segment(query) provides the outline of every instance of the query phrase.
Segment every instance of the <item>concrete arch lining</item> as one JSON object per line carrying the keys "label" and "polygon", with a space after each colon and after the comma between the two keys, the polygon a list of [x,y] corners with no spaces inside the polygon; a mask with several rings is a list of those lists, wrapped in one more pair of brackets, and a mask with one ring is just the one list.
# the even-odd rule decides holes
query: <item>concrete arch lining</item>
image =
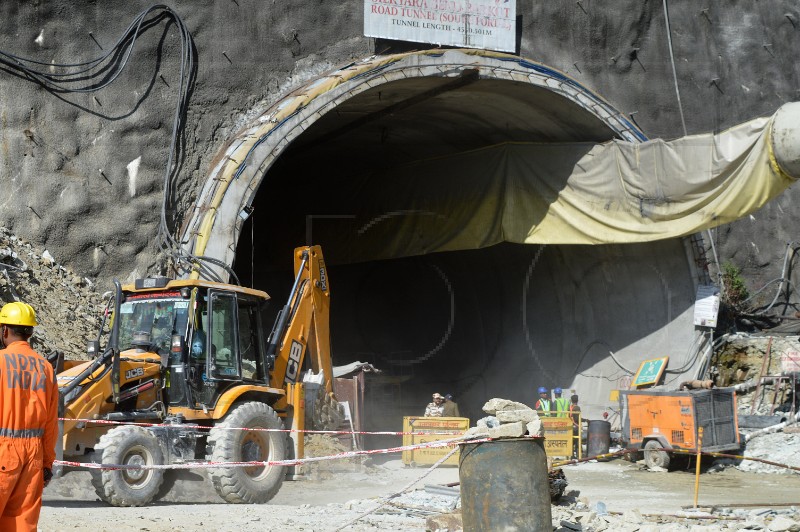
{"label": "concrete arch lining", "polygon": [[473,50],[434,50],[362,60],[316,80],[280,101],[232,140],[221,154],[202,189],[195,207],[186,223],[182,240],[187,250],[197,255],[209,256],[228,264],[233,262],[236,243],[246,212],[268,170],[288,146],[328,112],[354,97],[372,88],[402,80],[431,77],[442,78],[456,78],[467,73],[475,73],[481,79],[497,80],[528,84],[557,94],[591,115],[608,128],[610,136],[633,142],[645,140],[645,135],[607,102],[566,75],[546,66],[511,55]]}

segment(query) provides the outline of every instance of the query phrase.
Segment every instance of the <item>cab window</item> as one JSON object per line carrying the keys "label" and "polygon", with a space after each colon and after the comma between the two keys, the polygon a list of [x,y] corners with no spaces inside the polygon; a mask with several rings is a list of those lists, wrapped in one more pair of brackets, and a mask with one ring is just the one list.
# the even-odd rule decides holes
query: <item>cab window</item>
{"label": "cab window", "polygon": [[234,295],[214,292],[211,296],[209,334],[210,332],[211,370],[212,376],[219,378],[239,378],[239,347],[236,341],[236,299]]}
{"label": "cab window", "polygon": [[240,300],[238,309],[239,327],[239,343],[242,362],[242,378],[250,380],[263,380],[264,376],[263,365],[263,361],[259,355],[261,351],[258,325],[259,321],[257,304],[251,302]]}

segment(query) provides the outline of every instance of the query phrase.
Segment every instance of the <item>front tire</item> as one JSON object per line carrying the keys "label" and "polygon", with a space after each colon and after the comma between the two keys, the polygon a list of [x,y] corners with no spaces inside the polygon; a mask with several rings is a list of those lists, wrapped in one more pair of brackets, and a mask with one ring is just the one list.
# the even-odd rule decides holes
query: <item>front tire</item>
{"label": "front tire", "polygon": [[[232,430],[238,428],[283,429],[283,425],[272,408],[261,402],[248,402],[235,405],[225,418],[211,429],[208,438],[209,452],[207,457],[209,461],[222,462],[277,461],[285,459],[287,446],[285,433],[279,432]],[[279,490],[285,475],[285,466],[254,466],[213,469],[209,471],[209,476],[216,491],[223,500],[230,503],[264,503],[270,500]]]}
{"label": "front tire", "polygon": [[645,444],[644,456],[646,464],[650,469],[658,467],[665,469],[669,469],[671,459],[669,454],[663,450],[663,447],[659,441],[655,440],[650,440]]}
{"label": "front tire", "polygon": [[[164,470],[142,469],[98,470],[92,469],[92,483],[100,499],[115,506],[142,506],[152,501],[158,493],[163,481]],[[164,463],[162,450],[155,435],[145,428],[136,426],[121,426],[110,430],[100,438],[98,448],[102,449],[95,452],[96,457],[102,464],[137,465],[158,465]]]}

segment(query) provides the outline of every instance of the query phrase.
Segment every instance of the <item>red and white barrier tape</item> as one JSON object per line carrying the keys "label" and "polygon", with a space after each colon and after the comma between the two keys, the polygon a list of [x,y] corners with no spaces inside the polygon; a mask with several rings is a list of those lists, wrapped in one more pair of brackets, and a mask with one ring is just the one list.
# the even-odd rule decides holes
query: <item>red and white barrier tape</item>
{"label": "red and white barrier tape", "polygon": [[395,435],[399,436],[408,435],[463,435],[463,431],[412,432],[374,431],[370,432],[366,431],[349,431],[315,430],[279,429],[232,427],[210,426],[186,424],[173,424],[151,423],[85,419],[59,418],[59,421],[111,425],[128,425],[148,427],[162,427],[196,429],[209,430],[212,428],[227,430],[236,430],[266,432],[302,433],[315,434],[348,435]]}
{"label": "red and white barrier tape", "polygon": [[489,438],[477,439],[470,439],[463,437],[451,439],[383,449],[344,452],[333,455],[290,460],[270,461],[226,462],[196,462],[181,464],[126,465],[120,464],[104,464],[55,460],[54,465],[106,470],[150,470],[183,469],[195,469],[244,467],[289,466],[300,465],[308,463],[349,458],[360,456],[378,454],[388,454],[419,449],[454,446],[463,443],[480,443],[493,441]]}

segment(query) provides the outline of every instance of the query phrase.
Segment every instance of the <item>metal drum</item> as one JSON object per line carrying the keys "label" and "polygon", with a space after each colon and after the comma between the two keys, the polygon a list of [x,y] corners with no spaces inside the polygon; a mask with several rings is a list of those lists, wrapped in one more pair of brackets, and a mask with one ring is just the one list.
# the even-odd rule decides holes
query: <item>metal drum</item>
{"label": "metal drum", "polygon": [[610,423],[603,420],[589,420],[588,425],[587,450],[587,457],[591,457],[608,453],[610,446]]}
{"label": "metal drum", "polygon": [[463,445],[460,453],[459,468],[463,528],[465,532],[504,531],[549,532],[553,530],[552,523],[547,462],[542,439],[519,438],[479,443],[468,443]]}

